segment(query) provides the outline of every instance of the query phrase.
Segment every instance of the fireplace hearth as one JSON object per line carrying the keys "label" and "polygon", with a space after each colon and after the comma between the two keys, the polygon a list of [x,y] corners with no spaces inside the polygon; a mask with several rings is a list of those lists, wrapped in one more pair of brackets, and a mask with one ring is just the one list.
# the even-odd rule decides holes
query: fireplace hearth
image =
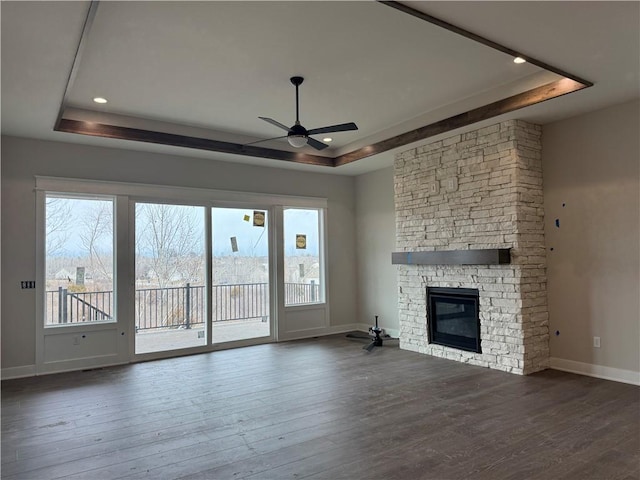
{"label": "fireplace hearth", "polygon": [[479,291],[476,289],[427,287],[427,318],[429,329],[429,343],[451,347],[472,352],[481,353],[480,325],[479,314]]}

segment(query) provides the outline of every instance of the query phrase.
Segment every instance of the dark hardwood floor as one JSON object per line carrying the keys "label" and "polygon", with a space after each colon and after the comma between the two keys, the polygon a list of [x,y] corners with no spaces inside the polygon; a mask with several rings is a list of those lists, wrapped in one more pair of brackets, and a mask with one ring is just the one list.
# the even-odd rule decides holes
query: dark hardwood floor
{"label": "dark hardwood floor", "polygon": [[640,388],[551,370],[523,377],[408,352],[386,345],[367,354],[359,343],[341,335],[317,339],[258,346],[98,370],[2,382],[2,479],[191,479],[485,479],[489,480],[608,479],[640,479]]}

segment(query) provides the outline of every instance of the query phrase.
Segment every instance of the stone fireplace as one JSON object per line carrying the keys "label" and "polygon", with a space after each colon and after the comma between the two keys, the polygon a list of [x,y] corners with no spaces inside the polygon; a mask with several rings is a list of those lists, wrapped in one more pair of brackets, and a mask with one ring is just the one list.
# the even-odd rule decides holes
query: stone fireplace
{"label": "stone fireplace", "polygon": [[[394,172],[397,252],[415,259],[435,251],[439,262],[406,262],[398,267],[400,348],[519,374],[527,374],[547,368],[549,361],[549,342],[546,284],[541,157],[541,127],[518,120],[512,120],[451,137],[400,153],[395,157]],[[430,342],[427,288],[472,289],[478,292],[480,352]],[[484,261],[484,251],[508,252],[509,261]],[[480,252],[479,260],[469,262],[465,260],[448,262],[459,251],[463,253]]]}

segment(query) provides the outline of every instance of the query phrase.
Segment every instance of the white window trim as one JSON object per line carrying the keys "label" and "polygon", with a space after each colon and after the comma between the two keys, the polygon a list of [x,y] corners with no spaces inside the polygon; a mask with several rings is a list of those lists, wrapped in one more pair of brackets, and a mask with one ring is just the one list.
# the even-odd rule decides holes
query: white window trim
{"label": "white window trim", "polygon": [[[91,194],[72,192],[45,191],[43,197],[43,206],[42,217],[46,224],[46,200],[49,195],[55,196],[59,195],[60,198],[95,199],[109,200],[112,202],[113,232],[112,240],[113,264],[113,283],[112,287],[114,294],[112,309],[113,316],[111,320],[69,323],[70,324],[45,324],[46,319],[43,315],[43,319],[44,328],[48,334],[55,334],[55,329],[61,329],[59,333],[73,331],[74,327],[84,327],[95,326],[94,329],[103,329],[111,325],[117,324],[119,316],[118,305],[118,290],[116,282],[118,277],[117,272],[117,260],[119,257],[118,248],[119,244],[117,235],[118,231],[116,223],[118,204],[118,199],[116,195],[102,194]],[[45,274],[41,282],[43,291],[46,292],[46,250],[43,253],[43,266]],[[46,226],[38,242],[46,241]],[[44,309],[44,302],[42,306]]]}
{"label": "white window trim", "polygon": [[266,206],[286,205],[298,208],[327,208],[328,202],[326,198],[318,197],[293,196],[263,193],[258,193],[160,185],[103,181],[85,179],[39,176],[35,176],[35,189],[41,191],[88,194],[119,195],[147,199],[151,201],[161,199],[168,201],[198,202],[203,205],[219,206],[268,205]]}

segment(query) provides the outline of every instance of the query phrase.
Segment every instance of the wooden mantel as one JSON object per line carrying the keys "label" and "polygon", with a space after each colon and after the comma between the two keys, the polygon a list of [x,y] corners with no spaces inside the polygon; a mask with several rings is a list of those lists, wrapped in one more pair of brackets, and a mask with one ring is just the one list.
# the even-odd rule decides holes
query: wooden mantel
{"label": "wooden mantel", "polygon": [[392,264],[413,265],[487,265],[510,264],[510,248],[504,248],[502,249],[486,249],[464,250],[434,251],[400,252],[392,252]]}

